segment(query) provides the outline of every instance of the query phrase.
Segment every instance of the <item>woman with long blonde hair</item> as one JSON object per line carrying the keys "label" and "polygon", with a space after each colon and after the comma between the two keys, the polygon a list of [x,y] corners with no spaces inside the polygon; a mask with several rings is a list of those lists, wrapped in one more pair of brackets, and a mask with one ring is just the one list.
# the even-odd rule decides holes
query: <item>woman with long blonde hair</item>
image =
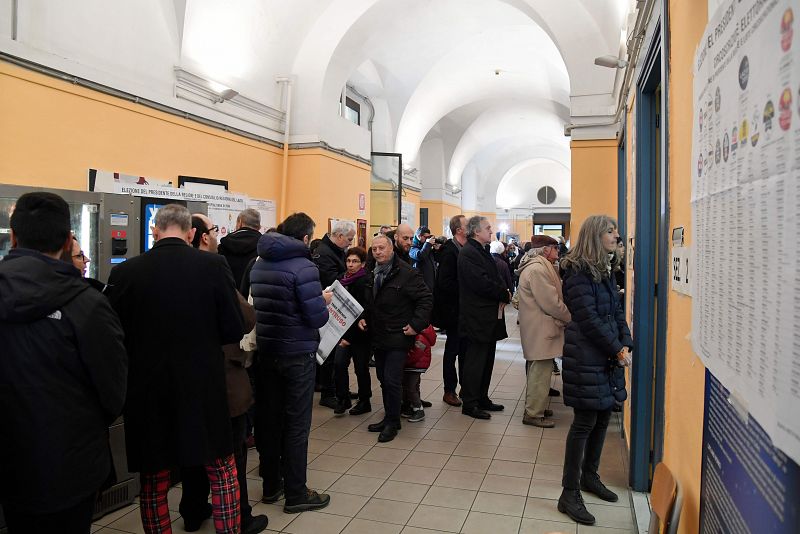
{"label": "woman with long blonde hair", "polygon": [[615,502],[619,497],[603,484],[598,474],[598,469],[607,427],[615,401],[624,401],[627,395],[621,366],[630,365],[630,350],[633,345],[631,336],[617,292],[612,271],[619,233],[615,219],[602,215],[592,215],[582,224],[575,247],[559,262],[564,272],[564,300],[573,320],[566,327],[563,358],[564,403],[574,409],[574,419],[567,437],[562,484],[563,490],[557,509],[579,523],[591,525],[596,521],[584,505],[581,490],[589,492],[606,501]]}

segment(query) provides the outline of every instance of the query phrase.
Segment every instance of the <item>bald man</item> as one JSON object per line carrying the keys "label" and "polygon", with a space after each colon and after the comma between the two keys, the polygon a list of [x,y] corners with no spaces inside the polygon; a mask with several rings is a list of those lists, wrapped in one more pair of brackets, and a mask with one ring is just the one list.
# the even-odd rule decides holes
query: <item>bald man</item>
{"label": "bald man", "polygon": [[409,253],[411,248],[414,234],[414,231],[411,226],[405,223],[401,223],[394,232],[394,252],[399,256],[397,257],[410,265],[412,262]]}

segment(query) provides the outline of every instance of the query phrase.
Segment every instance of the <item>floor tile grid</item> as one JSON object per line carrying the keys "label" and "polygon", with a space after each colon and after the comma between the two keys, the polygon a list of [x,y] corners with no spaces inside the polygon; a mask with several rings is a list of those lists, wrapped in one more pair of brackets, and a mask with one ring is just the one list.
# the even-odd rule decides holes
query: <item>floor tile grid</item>
{"label": "floor tile grid", "polygon": [[[347,484],[355,478],[375,478],[381,481],[374,489],[360,490],[370,496],[355,496],[366,499],[344,511],[346,522],[328,520],[324,530],[314,529],[317,534],[332,532],[339,533],[393,531],[389,524],[363,518],[375,516],[365,512],[372,502],[403,508],[409,519],[403,523],[410,525],[418,511],[426,512],[449,509],[464,512],[458,526],[466,531],[477,531],[486,519],[499,520],[505,516],[516,520],[503,523],[502,531],[539,532],[539,527],[558,528],[566,532],[576,532],[575,525],[557,511],[549,521],[525,516],[531,503],[544,500],[530,497],[536,473],[515,477],[526,481],[529,488],[523,493],[518,483],[510,496],[503,491],[509,475],[494,475],[490,473],[495,461],[512,462],[497,457],[502,442],[506,437],[521,438],[528,434],[530,458],[527,462],[536,470],[538,456],[544,442],[562,443],[571,418],[571,410],[563,406],[560,397],[551,399],[551,407],[563,421],[559,420],[556,429],[539,432],[537,437],[530,436],[532,427],[523,427],[520,420],[524,411],[524,361],[518,339],[513,337],[498,344],[497,359],[491,387],[493,401],[506,404],[506,410],[497,415],[489,423],[471,420],[460,414],[460,408],[450,407],[441,402],[441,375],[441,365],[444,340],[443,335],[434,350],[434,356],[431,368],[423,377],[423,396],[434,404],[433,408],[426,411],[426,421],[418,424],[405,423],[398,438],[407,433],[418,436],[403,442],[399,439],[386,444],[376,444],[376,434],[366,432],[366,425],[382,418],[379,385],[373,374],[373,413],[362,416],[333,417],[332,411],[315,405],[312,431],[321,429],[330,437],[339,436],[331,440],[318,440],[312,437],[309,455],[309,486],[326,491],[340,481],[344,487],[332,493],[341,500],[346,498]],[[405,462],[420,448],[427,448],[422,441],[455,444],[450,453],[443,453],[447,457],[443,467],[427,466],[428,478],[434,473],[435,477],[430,484],[415,484],[397,473],[405,471],[401,466],[420,467]],[[270,518],[270,527],[285,532],[306,532],[299,524],[308,522],[308,528],[312,528],[314,521],[301,521],[292,529],[292,524],[302,516],[336,515],[336,504],[334,500],[328,511],[291,515],[283,514],[279,506],[258,504],[254,513],[267,511]],[[395,450],[395,468],[376,477],[368,476],[375,473],[353,475],[347,474],[373,450]],[[478,489],[451,488],[436,483],[443,471],[467,473],[471,471],[459,471],[470,461],[487,461],[488,465],[469,485]],[[376,497],[389,482],[428,487],[415,504]],[[252,450],[248,463],[251,497],[260,497],[260,480],[257,474],[257,460]],[[322,467],[337,471],[314,470],[311,463],[325,453],[330,457],[338,458],[346,467],[330,464]],[[486,509],[487,504],[509,503],[508,497],[526,500],[523,509]],[[448,495],[444,490],[453,490],[450,495],[474,495],[458,504],[438,501],[435,494]],[[109,532],[137,532],[137,530],[116,530],[116,521],[102,530]],[[405,526],[403,532],[422,531],[415,526]],[[560,389],[560,377],[554,377],[553,386]],[[612,534],[614,530],[603,528],[596,531],[605,534]],[[207,531],[210,522],[206,522],[201,532],[213,532],[213,527]],[[513,336],[518,335],[516,329],[509,324],[509,333]],[[178,521],[174,526],[176,532],[181,532],[182,522]],[[468,453],[464,457],[456,450],[463,445],[461,453]],[[355,378],[351,376],[351,386],[355,385]],[[484,445],[486,449],[477,448],[473,445]],[[498,511],[514,514],[506,516]],[[485,440],[496,445],[486,445]],[[491,448],[495,450],[486,458]],[[377,526],[386,527],[375,531]],[[500,533],[495,525],[493,531]],[[556,503],[551,500],[553,510]],[[478,453],[478,457],[468,455]],[[436,505],[426,504],[436,501]],[[560,453],[563,459],[563,446]],[[590,532],[584,529],[578,532]],[[452,530],[451,526],[444,531]]]}

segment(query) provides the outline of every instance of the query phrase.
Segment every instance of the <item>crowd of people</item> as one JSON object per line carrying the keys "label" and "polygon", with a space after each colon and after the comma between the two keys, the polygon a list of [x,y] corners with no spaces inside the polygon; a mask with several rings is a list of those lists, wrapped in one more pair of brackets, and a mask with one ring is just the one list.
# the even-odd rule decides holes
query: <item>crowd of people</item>
{"label": "crowd of people", "polygon": [[[11,534],[50,531],[88,533],[98,492],[115,483],[107,426],[123,414],[128,470],[141,474],[140,513],[145,533],[172,532],[166,495],[178,472],[183,484],[180,511],[186,531],[196,531],[212,516],[216,532],[254,534],[268,527],[268,517],[254,514],[248,500],[246,473],[249,440],[254,433],[265,503],[283,501],[286,514],[324,508],[331,497],[307,487],[308,445],[315,391],[337,417],[372,412],[371,357],[381,389],[383,418],[368,426],[380,442],[392,441],[402,430],[402,419],[411,424],[425,419],[420,377],[429,367],[437,332],[446,337],[442,369],[445,402],[471,418],[486,419],[505,409],[488,396],[497,342],[507,337],[505,308],[511,301],[518,309],[523,352],[529,368],[523,424],[549,428],[555,425],[547,403],[556,358],[563,357],[564,401],[576,414],[568,435],[559,510],[582,524],[595,523],[582,500],[581,490],[611,502],[618,499],[599,479],[598,467],[612,408],[626,397],[622,366],[630,364],[631,337],[625,319],[615,275],[621,264],[616,223],[607,216],[591,216],[583,223],[573,249],[567,253],[563,240],[536,234],[522,249],[499,242],[487,217],[457,215],[449,221],[450,238],[435,237],[428,227],[382,227],[367,249],[352,246],[356,231],[352,222],[337,221],[320,240],[314,240],[316,223],[305,213],[295,213],[262,235],[258,211],[246,209],[238,216],[236,230],[218,242],[218,227],[206,216],[171,203],[156,213],[153,249],[114,267],[107,284],[83,279],[88,260],[70,229],[69,205],[51,193],[28,193],[19,199],[11,218],[12,251],[0,264],[0,337],[5,353],[0,360],[0,423],[7,437],[0,441],[0,498]],[[363,309],[322,365],[318,363],[319,331],[328,321],[333,285],[337,280]],[[349,365],[353,363],[358,393],[350,393]]]}

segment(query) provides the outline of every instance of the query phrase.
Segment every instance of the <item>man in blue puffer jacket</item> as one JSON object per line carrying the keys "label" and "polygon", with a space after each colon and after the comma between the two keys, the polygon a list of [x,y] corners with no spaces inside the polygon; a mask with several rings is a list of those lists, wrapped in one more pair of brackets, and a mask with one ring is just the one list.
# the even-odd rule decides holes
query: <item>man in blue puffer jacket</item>
{"label": "man in blue puffer jacket", "polygon": [[311,261],[308,247],[315,228],[315,222],[305,213],[294,213],[278,226],[277,231],[264,234],[258,241],[258,259],[250,272],[251,292],[257,314],[256,330],[258,350],[256,373],[256,415],[255,436],[260,458],[260,473],[263,479],[263,502],[274,503],[285,493],[285,513],[295,513],[328,506],[330,496],[310,490],[306,485],[307,453],[312,411],[319,329],[328,322],[327,304],[331,301],[331,293],[322,291],[317,266]]}

